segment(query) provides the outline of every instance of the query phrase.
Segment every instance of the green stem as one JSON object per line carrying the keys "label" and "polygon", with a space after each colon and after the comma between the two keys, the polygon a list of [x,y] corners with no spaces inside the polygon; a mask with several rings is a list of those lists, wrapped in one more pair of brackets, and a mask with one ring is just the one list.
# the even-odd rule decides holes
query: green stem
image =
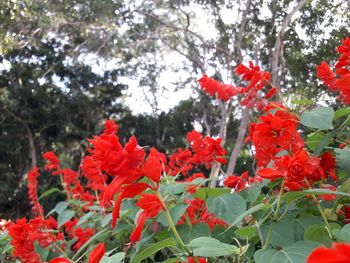
{"label": "green stem", "polygon": [[[165,210],[165,215],[171,229],[177,241],[180,245],[183,251],[184,251],[188,254],[191,254],[191,252],[186,246],[179,234],[172,219],[168,209],[166,205],[165,205],[162,197],[160,193],[157,190],[157,195],[160,200],[162,203]],[[198,263],[200,263],[198,259],[195,257],[193,257],[195,262]]]}
{"label": "green stem", "polygon": [[267,236],[265,243],[265,246],[264,244],[263,249],[267,248],[270,242],[272,234],[272,230],[274,222],[271,222]]}
{"label": "green stem", "polygon": [[274,221],[277,221],[279,217],[280,216],[278,216],[281,205],[281,201],[283,192],[283,188],[285,183],[284,179],[281,184],[280,190],[279,194],[278,199],[276,210],[274,214],[274,216],[269,228],[269,229],[265,243],[263,247],[263,249],[267,248],[270,242],[272,236],[272,232]]}
{"label": "green stem", "polygon": [[283,188],[285,183],[284,180],[283,180],[281,184],[280,191],[279,193],[277,206],[274,217],[274,220],[277,220],[278,218],[278,214],[280,209],[282,196],[283,192]]}
{"label": "green stem", "polygon": [[313,199],[316,203],[316,205],[321,215],[326,226],[327,231],[331,239],[333,239],[331,226],[330,226],[325,214],[316,197],[315,194],[311,194],[311,195],[313,198]]}

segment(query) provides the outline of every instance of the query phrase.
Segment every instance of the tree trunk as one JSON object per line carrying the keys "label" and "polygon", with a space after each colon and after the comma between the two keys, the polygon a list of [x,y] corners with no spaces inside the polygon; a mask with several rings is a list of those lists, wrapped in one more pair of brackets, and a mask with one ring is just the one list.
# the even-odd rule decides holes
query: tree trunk
{"label": "tree trunk", "polygon": [[245,108],[243,112],[242,117],[239,128],[239,132],[233,149],[231,153],[228,165],[226,172],[227,175],[232,175],[234,171],[239,154],[243,146],[243,144],[247,127],[248,126],[250,109],[249,108]]}
{"label": "tree trunk", "polygon": [[32,169],[37,166],[37,162],[36,149],[35,144],[34,137],[32,132],[28,126],[29,125],[26,125],[27,135],[29,146],[29,154],[31,159]]}
{"label": "tree trunk", "polygon": [[308,0],[302,0],[298,2],[298,4],[293,9],[284,19],[282,23],[280,31],[278,33],[273,52],[272,59],[271,67],[272,79],[272,84],[277,88],[281,87],[280,86],[280,73],[279,66],[283,49],[283,42],[284,34],[286,30],[289,25],[294,14],[300,10],[306,2]]}

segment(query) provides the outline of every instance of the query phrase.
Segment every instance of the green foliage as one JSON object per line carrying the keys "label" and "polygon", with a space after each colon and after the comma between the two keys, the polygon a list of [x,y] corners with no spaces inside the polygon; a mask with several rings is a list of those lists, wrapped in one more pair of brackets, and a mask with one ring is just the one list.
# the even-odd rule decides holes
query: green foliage
{"label": "green foliage", "polygon": [[329,129],[333,129],[332,121],[334,116],[334,110],[330,107],[319,107],[307,112],[305,112],[300,116],[300,120],[302,124],[306,126],[311,128],[315,128],[321,130]]}

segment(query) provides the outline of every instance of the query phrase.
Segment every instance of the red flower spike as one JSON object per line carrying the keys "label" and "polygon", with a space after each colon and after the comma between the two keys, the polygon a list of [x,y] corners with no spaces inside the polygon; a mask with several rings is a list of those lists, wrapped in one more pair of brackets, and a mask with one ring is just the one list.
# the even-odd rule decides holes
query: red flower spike
{"label": "red flower spike", "polygon": [[28,182],[28,186],[27,184],[28,190],[28,195],[30,202],[30,203],[32,206],[32,210],[35,215],[39,215],[43,216],[43,209],[38,200],[37,194],[38,178],[40,175],[37,167],[35,167],[30,171],[28,173],[28,177],[27,175]]}
{"label": "red flower spike", "polygon": [[52,151],[48,151],[50,152],[46,152],[42,155],[44,159],[45,159],[50,162],[49,163],[45,165],[45,170],[46,170],[52,173],[54,176],[59,174],[60,172],[60,162],[58,158],[54,152]]}
{"label": "red flower spike", "polygon": [[208,77],[207,75],[203,75],[203,77],[197,81],[199,82],[201,87],[208,95],[213,96],[216,94],[218,99],[223,101],[227,101],[231,99],[234,96],[240,93],[241,92],[241,88],[236,88],[232,85],[224,84],[220,82]]}
{"label": "red flower spike", "polygon": [[101,244],[97,245],[91,253],[88,260],[88,263],[99,263],[100,261],[104,255],[106,251],[104,243],[99,243]]}
{"label": "red flower spike", "polygon": [[324,85],[328,87],[332,92],[339,92],[339,99],[345,104],[350,104],[350,87],[349,89],[350,81],[350,73],[349,69],[350,63],[350,38],[342,39],[342,45],[338,47],[338,51],[340,55],[336,64],[335,67],[336,74],[332,71],[330,67],[327,63],[323,61],[317,68],[317,74],[318,78],[322,80]]}
{"label": "red flower spike", "polygon": [[349,263],[350,261],[350,246],[349,244],[341,243],[332,243],[332,248],[320,247],[317,248],[311,252],[307,259],[307,263]]}

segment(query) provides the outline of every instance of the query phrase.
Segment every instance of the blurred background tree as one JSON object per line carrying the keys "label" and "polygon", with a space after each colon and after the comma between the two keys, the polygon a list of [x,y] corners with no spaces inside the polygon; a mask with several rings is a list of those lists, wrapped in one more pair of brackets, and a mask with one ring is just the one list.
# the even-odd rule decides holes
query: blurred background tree
{"label": "blurred background tree", "polygon": [[[242,109],[235,98],[227,103],[218,102],[202,93],[199,89],[196,80],[204,73],[226,83],[241,84],[233,73],[235,65],[252,60],[266,70],[272,72],[274,85],[281,87],[289,105],[299,110],[311,107],[322,97],[322,103],[337,104],[316,81],[315,68],[322,60],[334,61],[334,48],[348,33],[350,5],[345,1],[268,0],[225,1],[221,0],[174,1],[90,0],[12,0],[0,1],[0,217],[15,218],[26,214],[30,211],[26,196],[25,174],[34,165],[42,165],[40,156],[44,151],[53,150],[59,154],[64,166],[77,167],[87,145],[85,139],[101,131],[104,119],[113,118],[119,123],[121,140],[125,142],[131,134],[135,134],[141,145],[152,145],[165,152],[169,153],[186,144],[185,135],[195,127],[202,129],[205,134],[224,137],[225,147],[232,153],[229,166],[224,169],[227,173],[240,173],[247,169],[254,173],[254,165],[249,157],[253,150],[242,143],[249,118],[254,120],[255,112]],[[42,190],[55,184],[55,180],[48,176],[42,176]]]}

